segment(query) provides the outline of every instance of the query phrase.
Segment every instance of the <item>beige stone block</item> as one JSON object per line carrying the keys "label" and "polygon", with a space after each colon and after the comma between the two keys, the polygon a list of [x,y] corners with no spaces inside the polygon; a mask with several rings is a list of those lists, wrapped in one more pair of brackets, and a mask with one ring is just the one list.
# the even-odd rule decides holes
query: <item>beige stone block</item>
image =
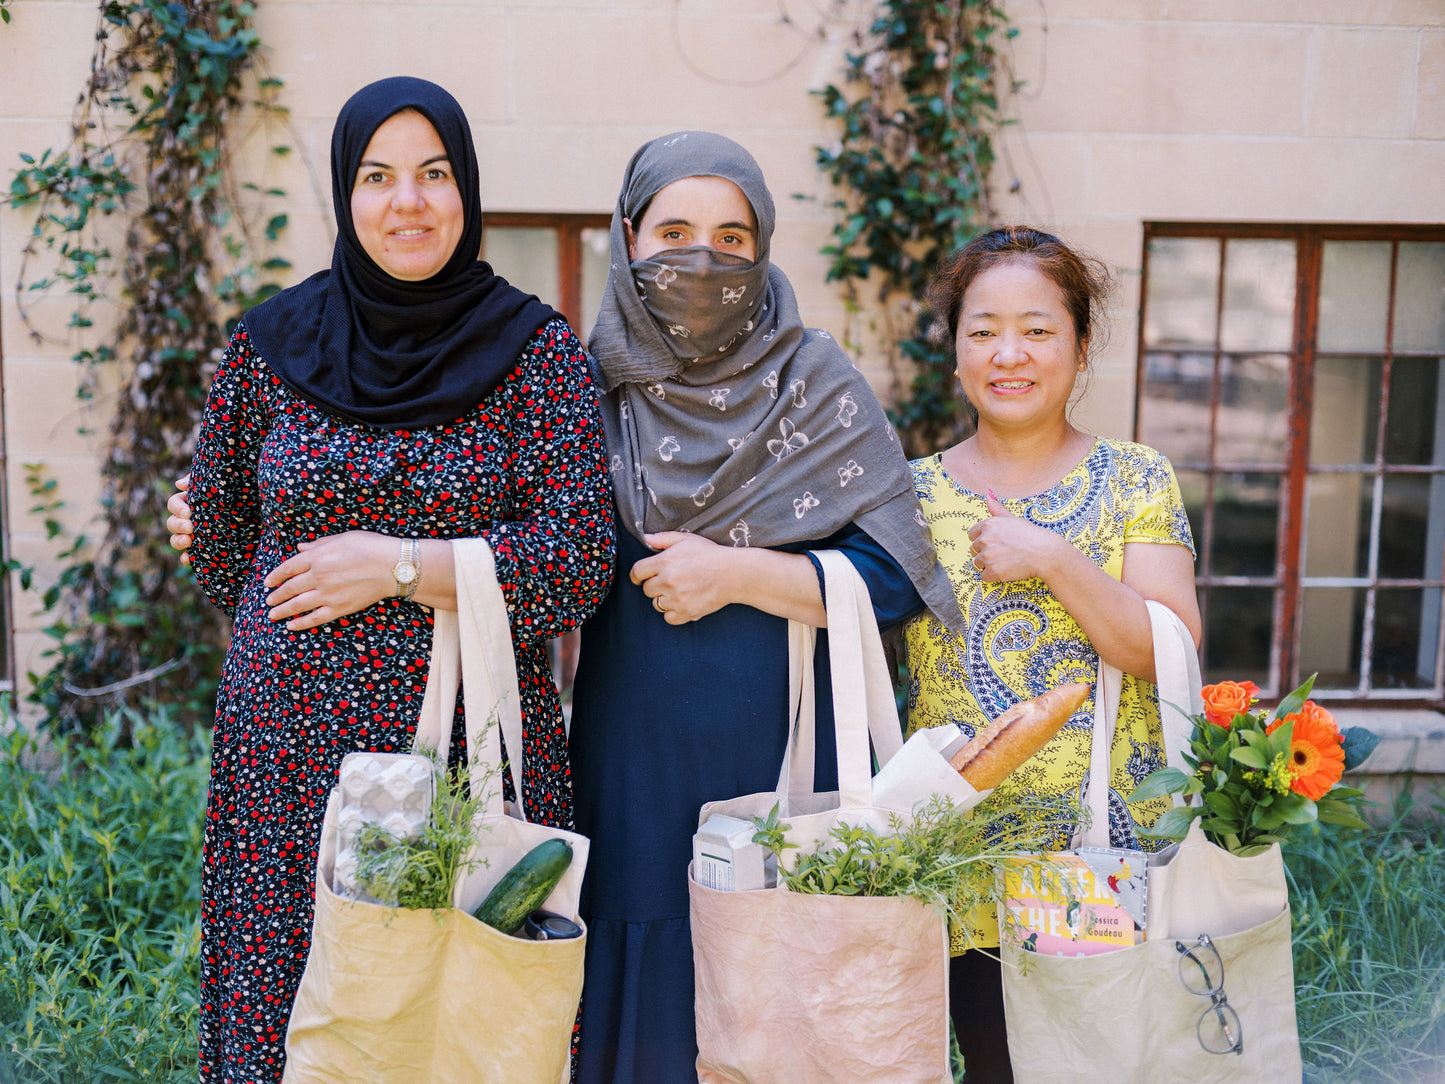
{"label": "beige stone block", "polygon": [[96,5],[86,0],[50,0],[40,5],[25,3],[10,6],[11,22],[0,27],[0,72],[4,72],[3,114],[12,117],[50,117],[69,118],[88,79],[99,18]]}
{"label": "beige stone block", "polygon": [[1445,30],[1431,30],[1421,34],[1418,83],[1416,91],[1413,135],[1418,138],[1439,139],[1445,138]]}
{"label": "beige stone block", "polygon": [[[1049,22],[1043,56],[1016,73],[1026,84],[1025,92],[1012,99],[1013,109],[1026,130],[1112,132],[1294,134],[1302,132],[1308,33],[1294,28],[1193,23],[1060,20]],[[1038,53],[1030,41],[1044,28],[1038,23],[1022,25],[1018,48],[1021,61]]]}
{"label": "beige stone block", "polygon": [[1414,120],[1416,74],[1420,35],[1415,30],[1371,30],[1352,28],[1314,31],[1309,66],[1308,129],[1310,135],[1325,137],[1398,138],[1410,135]]}
{"label": "beige stone block", "polygon": [[367,5],[364,16],[359,18],[355,5],[348,3],[283,3],[258,5],[256,26],[269,51],[268,64],[273,74],[285,82],[284,98],[298,119],[323,119],[330,123],[346,100],[362,86],[384,76],[411,75],[429,79],[447,88],[462,105],[472,124],[503,119],[508,115],[511,82],[518,59],[508,44],[508,17],[502,10],[465,4],[416,3]]}
{"label": "beige stone block", "polygon": [[808,62],[791,65],[800,52],[797,35],[773,18],[689,16],[660,13],[636,18],[540,11],[514,17],[513,57],[553,57],[543,77],[532,79],[524,71],[518,74],[515,120],[526,125],[567,123],[606,124],[622,116],[631,124],[654,125],[658,133],[684,128],[728,130],[762,115],[779,124],[814,121],[816,105],[806,93],[813,80],[813,54],[805,54]]}
{"label": "beige stone block", "polygon": [[1267,0],[1164,0],[1164,18],[1192,21],[1345,24],[1364,26],[1417,26],[1440,25],[1445,19],[1438,0]]}
{"label": "beige stone block", "polygon": [[[108,386],[115,381],[108,374],[70,363],[7,359],[5,366],[5,438],[8,457],[22,461],[34,461],[56,452],[67,454],[86,453],[99,458],[108,440],[110,409],[106,403]],[[82,379],[101,395],[84,400],[77,394]]]}
{"label": "beige stone block", "polygon": [[475,135],[480,163],[483,210],[610,214],[616,200],[627,161],[640,145],[662,132],[639,127],[580,126],[558,123],[537,126],[501,125],[481,126]]}
{"label": "beige stone block", "polygon": [[1438,222],[1445,218],[1445,143],[1421,141],[1301,141],[1117,137],[1094,140],[1092,166],[1088,182],[1091,218],[1133,221],[1157,219]]}
{"label": "beige stone block", "polygon": [[1049,131],[1035,131],[1023,126],[1010,126],[1002,131],[996,143],[997,160],[990,175],[990,189],[997,221],[1007,223],[1042,223],[1081,219],[1085,213],[1087,190],[1084,181],[1088,176],[1092,141],[1084,134]]}

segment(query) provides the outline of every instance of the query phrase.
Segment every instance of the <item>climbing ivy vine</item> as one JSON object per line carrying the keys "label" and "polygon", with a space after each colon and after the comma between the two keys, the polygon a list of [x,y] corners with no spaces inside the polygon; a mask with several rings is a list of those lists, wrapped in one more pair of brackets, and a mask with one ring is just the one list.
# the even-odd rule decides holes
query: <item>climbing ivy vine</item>
{"label": "climbing ivy vine", "polygon": [[[35,291],[65,290],[75,301],[67,333],[82,371],[79,393],[85,399],[105,388],[113,408],[103,468],[104,537],[63,539],[62,573],[42,599],[50,618],[49,670],[29,676],[50,723],[59,730],[87,729],[104,709],[148,699],[177,700],[195,720],[206,719],[226,630],[167,547],[163,503],[172,481],[188,467],[198,419],[231,319],[277,289],[267,278],[288,265],[264,254],[286,224],[285,215],[265,212],[283,192],[236,181],[229,152],[238,132],[260,125],[264,133],[285,120],[276,82],[262,72],[252,3],[233,0],[101,0],[89,80],[80,92],[67,145],[22,156],[9,186],[8,203],[32,211],[34,226],[24,253],[18,299],[33,337],[43,338],[25,304]],[[53,512],[62,499],[40,468],[30,469],[30,487],[52,538],[64,534]],[[107,330],[95,322],[105,311]]]}
{"label": "climbing ivy vine", "polygon": [[1000,86],[1012,89],[1003,49],[1016,32],[995,0],[878,0],[870,26],[856,36],[856,51],[848,53],[842,86],[829,84],[818,92],[827,113],[842,128],[838,143],[816,148],[818,166],[841,191],[831,243],[822,250],[830,259],[828,279],[843,282],[852,310],[858,313],[863,289],[875,290],[883,326],[877,329],[896,382],[892,415],[910,455],[930,453],[967,435],[972,425],[955,386],[952,347],[938,347],[929,336],[932,315],[922,304],[928,280],[941,259],[971,239],[993,219],[987,179],[995,157],[993,135],[1001,125]]}

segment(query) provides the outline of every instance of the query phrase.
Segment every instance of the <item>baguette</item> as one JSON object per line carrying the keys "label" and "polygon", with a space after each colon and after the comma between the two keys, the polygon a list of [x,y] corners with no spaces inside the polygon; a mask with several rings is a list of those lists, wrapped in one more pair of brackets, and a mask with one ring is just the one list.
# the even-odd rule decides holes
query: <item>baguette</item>
{"label": "baguette", "polygon": [[990,790],[1041,749],[1061,728],[1086,699],[1092,685],[1076,683],[1056,687],[1035,698],[1015,704],[1004,712],[950,759],[950,764],[978,791]]}

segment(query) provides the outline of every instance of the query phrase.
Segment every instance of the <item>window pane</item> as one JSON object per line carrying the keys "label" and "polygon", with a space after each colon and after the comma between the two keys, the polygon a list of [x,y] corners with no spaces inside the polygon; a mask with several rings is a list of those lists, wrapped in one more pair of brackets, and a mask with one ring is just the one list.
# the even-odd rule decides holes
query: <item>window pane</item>
{"label": "window pane", "polygon": [[1432,517],[1438,525],[1442,518],[1439,509],[1430,508],[1431,477],[1419,475],[1397,475],[1384,477],[1381,517],[1379,576],[1386,579],[1421,579],[1440,576],[1438,562],[1434,569],[1427,568],[1427,525]]}
{"label": "window pane", "polygon": [[581,230],[582,297],[582,312],[580,316],[589,335],[598,313],[609,273],[609,230],[605,228],[588,228]]}
{"label": "window pane", "polygon": [[556,235],[553,229],[546,227],[486,227],[483,234],[484,259],[508,282],[550,304],[558,304],[559,264]]}
{"label": "window pane", "polygon": [[1150,346],[1214,346],[1216,337],[1216,305],[1220,244],[1216,239],[1157,238],[1150,241],[1145,324],[1145,343]]}
{"label": "window pane", "polygon": [[[1205,561],[1204,515],[1207,475],[1196,471],[1180,470],[1176,468],[1176,479],[1180,488],[1199,562]],[[1203,566],[1197,565],[1197,570]]]}
{"label": "window pane", "polygon": [[1292,349],[1296,276],[1295,243],[1289,240],[1231,240],[1226,241],[1225,289],[1221,331],[1221,346],[1227,350],[1255,350],[1288,351]]}
{"label": "window pane", "polygon": [[1240,357],[1221,357],[1218,434],[1214,462],[1223,466],[1246,465],[1284,466],[1288,425],[1288,396],[1290,361],[1288,355],[1251,355]]}
{"label": "window pane", "polygon": [[1168,456],[1175,464],[1188,463],[1203,465],[1209,464],[1209,415],[1213,370],[1213,355],[1161,353],[1146,354],[1140,417],[1140,440]]}
{"label": "window pane", "polygon": [[1269,688],[1271,684],[1269,672],[1271,631],[1274,592],[1267,588],[1241,588],[1211,587],[1202,592],[1207,612],[1204,652],[1204,682],[1211,683],[1227,680],[1252,681],[1262,688]]}
{"label": "window pane", "polygon": [[1316,689],[1353,689],[1359,686],[1360,639],[1363,621],[1365,591],[1358,588],[1305,588],[1303,592],[1303,613],[1299,635],[1299,669],[1302,677],[1317,671]]}
{"label": "window pane", "polygon": [[1309,577],[1365,577],[1368,573],[1369,537],[1373,495],[1373,476],[1358,474],[1311,474],[1308,480],[1306,494],[1303,572]]}
{"label": "window pane", "polygon": [[1445,351],[1445,243],[1401,243],[1397,276],[1395,326],[1393,346],[1396,351],[1420,350],[1427,351]]}
{"label": "window pane", "polygon": [[1389,304],[1391,243],[1327,241],[1323,246],[1319,307],[1318,346],[1320,350],[1336,352],[1357,351],[1384,352]]}
{"label": "window pane", "polygon": [[1319,357],[1315,363],[1314,398],[1310,437],[1310,461],[1312,465],[1374,464],[1383,367],[1382,359],[1375,357],[1348,356],[1344,357]]}
{"label": "window pane", "polygon": [[1275,576],[1277,533],[1281,482],[1279,476],[1268,474],[1220,474],[1215,477],[1213,537],[1211,547],[1211,576]]}
{"label": "window pane", "polygon": [[1435,687],[1436,681],[1436,647],[1438,643],[1441,589],[1381,589],[1377,594],[1371,685],[1377,688],[1423,689]]}
{"label": "window pane", "polygon": [[1385,462],[1395,464],[1429,465],[1445,463],[1445,387],[1440,380],[1440,358],[1396,357],[1391,364],[1390,393],[1385,444]]}

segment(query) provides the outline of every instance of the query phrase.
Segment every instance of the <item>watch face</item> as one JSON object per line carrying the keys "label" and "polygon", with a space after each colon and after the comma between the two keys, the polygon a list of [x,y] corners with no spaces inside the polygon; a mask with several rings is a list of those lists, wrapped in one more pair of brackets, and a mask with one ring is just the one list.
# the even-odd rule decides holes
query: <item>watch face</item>
{"label": "watch face", "polygon": [[409,562],[399,562],[394,568],[394,577],[397,582],[403,584],[407,584],[413,582],[417,576],[417,570],[415,566]]}

